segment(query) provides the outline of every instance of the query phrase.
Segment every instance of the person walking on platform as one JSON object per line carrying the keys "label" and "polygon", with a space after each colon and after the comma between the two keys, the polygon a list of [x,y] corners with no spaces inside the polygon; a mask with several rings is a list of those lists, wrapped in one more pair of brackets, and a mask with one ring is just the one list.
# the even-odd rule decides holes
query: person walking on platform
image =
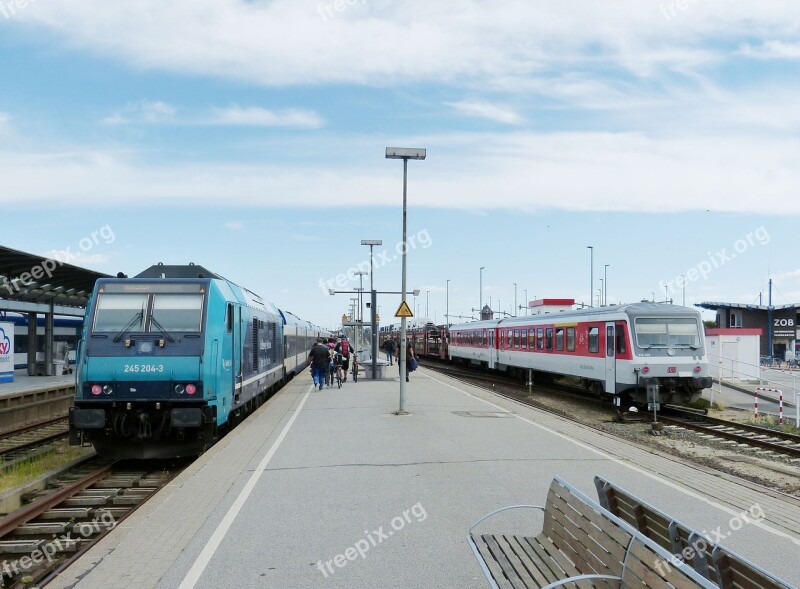
{"label": "person walking on platform", "polygon": [[387,357],[388,362],[392,365],[392,361],[395,354],[396,347],[396,343],[394,339],[390,337],[384,343],[384,347]]}
{"label": "person walking on platform", "polygon": [[318,386],[319,390],[323,390],[325,382],[325,378],[329,368],[330,354],[330,350],[323,342],[323,338],[318,338],[316,343],[311,349],[309,353],[309,361],[311,364],[311,369],[315,387]]}
{"label": "person walking on platform", "polygon": [[[414,349],[412,345],[410,338],[407,342],[406,351],[406,382],[409,382],[409,373],[416,369],[416,361]],[[398,366],[398,370],[400,371],[400,346],[398,346],[397,351],[396,357]]]}

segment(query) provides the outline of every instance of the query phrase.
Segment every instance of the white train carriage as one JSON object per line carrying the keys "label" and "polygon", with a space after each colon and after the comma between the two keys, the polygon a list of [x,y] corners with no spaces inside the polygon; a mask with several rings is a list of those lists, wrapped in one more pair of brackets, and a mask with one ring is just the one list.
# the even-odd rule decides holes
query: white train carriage
{"label": "white train carriage", "polygon": [[538,380],[564,376],[575,377],[586,388],[598,394],[628,394],[638,402],[646,402],[647,387],[658,385],[661,402],[685,402],[697,399],[704,388],[711,386],[701,317],[699,311],[690,308],[642,302],[634,304],[478,322],[451,326],[449,358],[486,366],[491,369],[523,374],[529,369],[535,371]]}

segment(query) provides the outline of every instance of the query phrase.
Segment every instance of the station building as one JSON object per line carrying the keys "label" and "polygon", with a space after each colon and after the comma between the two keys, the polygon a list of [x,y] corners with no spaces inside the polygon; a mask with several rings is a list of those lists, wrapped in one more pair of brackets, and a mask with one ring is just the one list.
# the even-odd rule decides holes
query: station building
{"label": "station building", "polygon": [[798,333],[798,322],[800,318],[800,304],[782,305],[773,306],[718,302],[702,302],[695,306],[709,310],[716,311],[716,328],[723,329],[762,330],[763,336],[760,343],[760,356],[770,356],[770,333],[772,357],[782,360],[800,357],[800,337]]}

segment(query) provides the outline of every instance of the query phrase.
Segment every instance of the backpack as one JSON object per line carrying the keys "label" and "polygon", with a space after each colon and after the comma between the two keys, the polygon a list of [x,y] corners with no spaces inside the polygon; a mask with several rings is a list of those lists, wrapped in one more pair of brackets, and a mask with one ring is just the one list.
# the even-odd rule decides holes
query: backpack
{"label": "backpack", "polygon": [[340,344],[342,356],[345,358],[349,358],[350,346],[349,342],[345,340]]}

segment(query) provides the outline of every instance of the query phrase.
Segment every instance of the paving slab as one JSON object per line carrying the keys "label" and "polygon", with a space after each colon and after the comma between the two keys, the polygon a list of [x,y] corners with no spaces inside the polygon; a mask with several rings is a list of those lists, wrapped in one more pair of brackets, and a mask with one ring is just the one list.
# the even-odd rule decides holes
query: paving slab
{"label": "paving slab", "polygon": [[[559,474],[594,498],[593,477],[599,473],[695,528],[724,535],[726,545],[796,585],[800,584],[796,561],[800,543],[800,502],[758,486],[666,456],[422,369],[411,375],[407,398],[408,416],[396,417],[400,384],[397,380],[348,382],[340,389],[313,391],[307,373],[300,375],[225,439],[210,450],[77,563],[50,587],[158,587],[162,588],[277,587],[486,587],[485,581],[465,540],[467,527],[480,516],[503,505],[544,502],[551,478]],[[534,533],[542,527],[540,515],[498,519],[497,530]]]}

